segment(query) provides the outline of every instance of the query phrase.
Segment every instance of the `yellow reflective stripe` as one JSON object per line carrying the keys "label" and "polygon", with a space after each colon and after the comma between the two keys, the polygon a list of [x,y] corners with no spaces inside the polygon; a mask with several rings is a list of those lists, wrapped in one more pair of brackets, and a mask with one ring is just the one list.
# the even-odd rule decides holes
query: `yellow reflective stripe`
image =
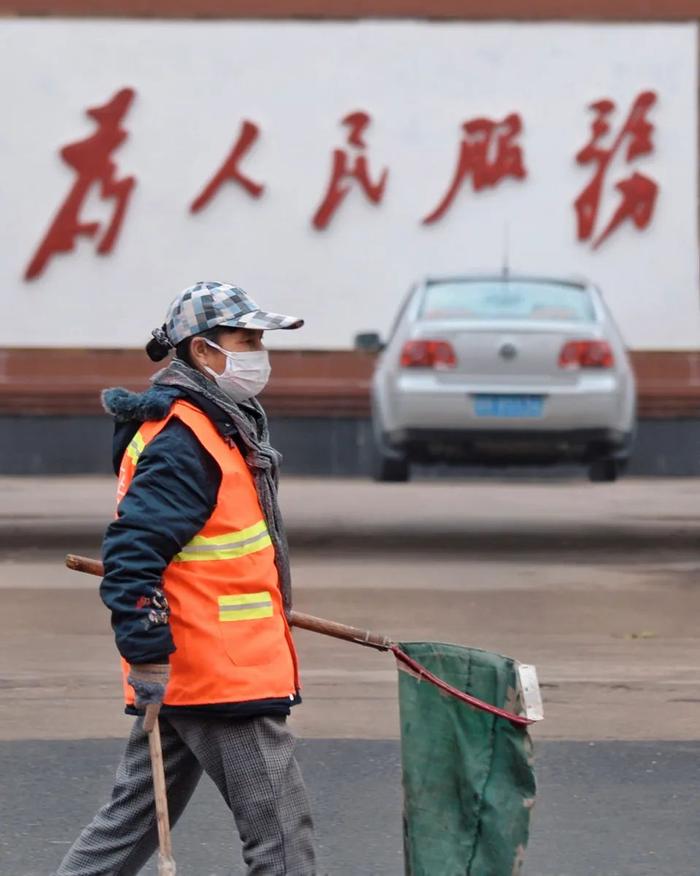
{"label": "yellow reflective stripe", "polygon": [[127,445],[126,453],[129,457],[135,466],[145,446],[145,441],[138,431],[132,439],[128,446]]}
{"label": "yellow reflective stripe", "polygon": [[264,518],[248,528],[210,537],[201,535],[195,536],[173,560],[176,562],[232,559],[262,550],[272,544]]}
{"label": "yellow reflective stripe", "polygon": [[273,608],[271,594],[267,591],[261,592],[220,596],[218,597],[219,611],[219,620],[223,622],[249,620],[273,616]]}
{"label": "yellow reflective stripe", "polygon": [[273,606],[269,605],[270,606],[242,610],[233,612],[219,612],[219,620],[222,622],[229,622],[249,620],[270,617],[273,615]]}
{"label": "yellow reflective stripe", "polygon": [[203,547],[213,545],[228,545],[234,542],[240,542],[261,534],[267,532],[266,521],[263,519],[252,526],[245,529],[227,533],[219,536],[209,537],[197,535],[186,545],[186,549],[197,547]]}
{"label": "yellow reflective stripe", "polygon": [[234,559],[260,551],[272,545],[272,541],[268,533],[263,533],[265,534],[254,542],[240,547],[235,547],[226,549],[209,551],[205,553],[195,552],[191,552],[186,549],[174,557],[173,562],[201,562],[219,560]]}

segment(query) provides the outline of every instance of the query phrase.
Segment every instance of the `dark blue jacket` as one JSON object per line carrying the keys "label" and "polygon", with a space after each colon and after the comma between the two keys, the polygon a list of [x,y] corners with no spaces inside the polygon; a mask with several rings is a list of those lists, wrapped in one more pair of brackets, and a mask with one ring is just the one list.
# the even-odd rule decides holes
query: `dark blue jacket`
{"label": "dark blue jacket", "polygon": [[[166,662],[175,648],[169,625],[169,610],[161,582],[164,571],[173,558],[203,527],[215,507],[222,477],[219,466],[186,425],[174,417],[141,453],[131,484],[119,506],[116,518],[108,527],[101,547],[105,573],[100,589],[101,598],[110,610],[117,649],[130,664]],[[144,393],[138,394],[119,388],[104,391],[103,399],[105,406],[115,419],[113,466],[117,474],[127,446],[144,421],[164,419],[176,398],[185,398],[206,413],[224,437],[236,441],[236,431],[226,413],[200,394],[173,387],[154,386]],[[288,714],[290,703],[287,699],[241,704],[219,704],[201,707],[177,707],[177,711],[207,711],[244,716],[255,714]]]}

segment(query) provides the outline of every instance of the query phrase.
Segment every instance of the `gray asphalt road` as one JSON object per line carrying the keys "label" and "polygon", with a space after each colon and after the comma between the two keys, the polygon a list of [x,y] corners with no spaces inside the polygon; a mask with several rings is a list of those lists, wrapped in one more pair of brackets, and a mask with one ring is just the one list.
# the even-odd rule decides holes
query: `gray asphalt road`
{"label": "gray asphalt road", "polygon": [[[537,746],[539,792],[525,874],[529,876],[697,876],[700,869],[700,837],[697,800],[699,783],[700,743],[658,742],[597,743],[545,742]],[[14,741],[0,743],[0,773],[4,780],[0,801],[0,873],[4,876],[48,876],[82,825],[110,791],[111,779],[122,746],[118,740],[86,740],[78,741]],[[396,741],[313,740],[300,743],[300,759],[312,794],[316,816],[322,873],[332,876],[402,876],[399,747]],[[239,876],[238,851],[228,814],[211,782],[203,781],[173,837],[181,876]],[[152,864],[143,873],[152,876],[156,872]]]}

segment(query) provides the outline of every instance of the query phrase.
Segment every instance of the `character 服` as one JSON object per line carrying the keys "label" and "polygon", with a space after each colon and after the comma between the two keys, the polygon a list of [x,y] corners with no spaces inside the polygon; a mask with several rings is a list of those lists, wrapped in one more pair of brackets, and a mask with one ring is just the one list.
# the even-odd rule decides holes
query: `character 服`
{"label": "character \u670d", "polygon": [[512,113],[500,122],[485,118],[476,118],[462,124],[463,134],[454,175],[446,194],[432,212],[423,218],[423,224],[432,224],[440,220],[447,212],[467,179],[471,179],[473,191],[478,192],[487,187],[494,187],[508,177],[521,180],[527,176],[521,146],[516,141],[523,128],[520,114]]}

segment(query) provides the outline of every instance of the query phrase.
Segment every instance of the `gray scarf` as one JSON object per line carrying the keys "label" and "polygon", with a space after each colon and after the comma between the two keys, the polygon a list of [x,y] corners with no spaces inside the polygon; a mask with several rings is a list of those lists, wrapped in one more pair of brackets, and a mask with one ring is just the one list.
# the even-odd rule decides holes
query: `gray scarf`
{"label": "gray scarf", "polygon": [[275,560],[285,612],[289,613],[291,606],[291,580],[288,545],[277,497],[279,468],[282,457],[270,444],[267,417],[260,403],[254,398],[237,404],[220,389],[216,383],[178,359],[173,359],[168,366],[155,374],[151,380],[153,384],[180,387],[201,394],[222,409],[231,419],[237,431],[245,460],[254,478],[258,496],[266,521],[275,552]]}

